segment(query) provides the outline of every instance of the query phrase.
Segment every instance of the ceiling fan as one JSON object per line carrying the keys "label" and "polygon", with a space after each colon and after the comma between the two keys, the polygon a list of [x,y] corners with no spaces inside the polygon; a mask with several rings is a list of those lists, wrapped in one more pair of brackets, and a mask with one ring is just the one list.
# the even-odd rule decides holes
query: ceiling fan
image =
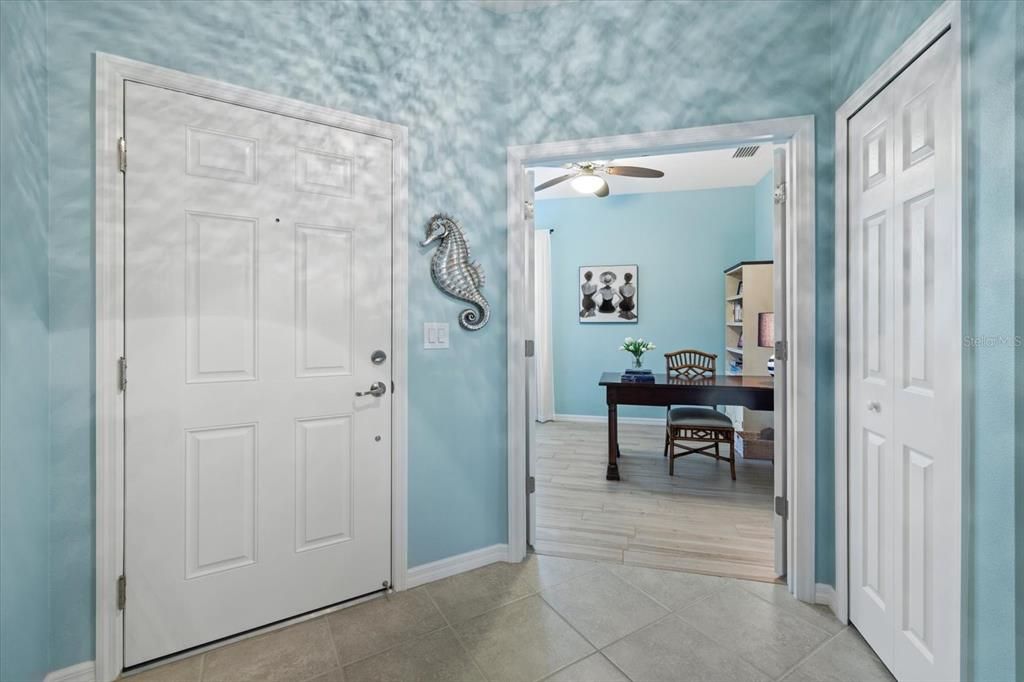
{"label": "ceiling fan", "polygon": [[649,168],[634,166],[622,166],[610,165],[610,161],[585,161],[567,163],[562,166],[571,172],[545,182],[535,187],[535,192],[541,191],[568,180],[575,191],[585,194],[589,193],[601,198],[606,197],[610,194],[608,183],[600,174],[645,178],[659,178],[665,176],[662,171]]}

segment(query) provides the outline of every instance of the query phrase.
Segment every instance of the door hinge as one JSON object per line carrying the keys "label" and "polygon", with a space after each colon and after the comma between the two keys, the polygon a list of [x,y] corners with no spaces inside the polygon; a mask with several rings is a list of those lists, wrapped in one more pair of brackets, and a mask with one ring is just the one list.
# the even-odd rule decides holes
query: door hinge
{"label": "door hinge", "polygon": [[787,190],[785,182],[783,182],[776,186],[773,195],[775,204],[785,204],[787,197]]}
{"label": "door hinge", "polygon": [[121,356],[118,361],[118,367],[119,375],[118,382],[120,391],[123,392],[126,390],[127,382],[127,361],[125,357]]}
{"label": "door hinge", "polygon": [[118,161],[119,171],[123,173],[126,172],[127,162],[127,156],[126,141],[124,137],[120,137],[117,144],[118,152]]}
{"label": "door hinge", "polygon": [[534,340],[528,338],[525,342],[525,346],[524,351],[525,357],[533,357],[535,353],[535,347]]}
{"label": "door hinge", "polygon": [[392,379],[391,384],[391,393],[394,394],[395,392],[395,383]]}
{"label": "door hinge", "polygon": [[776,496],[774,499],[775,514],[782,517],[784,519],[788,519],[788,500],[783,497]]}
{"label": "door hinge", "polygon": [[527,494],[533,494],[536,489],[536,480],[534,476],[527,476],[526,486]]}
{"label": "door hinge", "polygon": [[530,220],[534,218],[534,203],[528,200],[524,202],[524,220]]}
{"label": "door hinge", "polygon": [[126,576],[122,574],[117,578],[117,608],[122,611],[125,610],[126,600]]}
{"label": "door hinge", "polygon": [[788,358],[788,343],[784,340],[777,340],[775,344],[774,352],[776,361],[786,361]]}

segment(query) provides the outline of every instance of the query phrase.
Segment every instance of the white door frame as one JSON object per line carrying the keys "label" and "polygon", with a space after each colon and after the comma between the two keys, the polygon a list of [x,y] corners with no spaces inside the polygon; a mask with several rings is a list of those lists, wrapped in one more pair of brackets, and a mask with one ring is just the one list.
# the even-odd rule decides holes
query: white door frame
{"label": "white door frame", "polygon": [[[789,143],[789,175],[786,179],[790,209],[787,265],[789,293],[787,340],[789,344],[789,420],[787,452],[795,454],[788,458],[789,532],[789,589],[801,600],[815,602],[814,547],[815,463],[815,162],[813,115],[569,141],[508,147],[507,164],[507,253],[508,291],[525,291],[529,256],[524,211],[524,169],[530,165],[557,163],[582,158],[611,158],[702,149],[732,143]],[[524,351],[530,328],[527,310],[518,299],[508,298],[507,376],[508,386],[508,561],[521,561],[527,550],[526,493],[526,362]]]}
{"label": "white door frame", "polygon": [[408,155],[407,128],[388,123],[102,53],[96,53],[96,205],[95,209],[96,315],[96,679],[102,681],[114,680],[121,672],[123,663],[123,613],[117,606],[117,582],[124,566],[124,405],[120,382],[119,358],[124,355],[124,182],[119,168],[118,139],[124,135],[124,82],[133,81],[388,139],[392,142],[393,185],[392,228],[392,280],[393,310],[392,375],[395,387],[392,403],[392,579],[395,590],[405,589],[407,576],[407,464],[408,364],[407,357],[408,297]]}
{"label": "white door frame", "polygon": [[[959,0],[947,0],[838,108],[835,121],[835,366],[835,549],[836,595],[834,610],[842,622],[848,622],[849,606],[848,464],[849,390],[848,361],[848,197],[848,121],[866,104],[941,36],[949,31],[953,49],[960,56],[954,68],[954,91],[960,93],[963,54],[961,44],[961,5]],[[953,129],[959,131],[953,152],[956,163],[954,182],[957,207],[955,225],[959,244],[963,244],[962,224],[963,220],[962,185],[963,172],[961,98],[957,97],[951,114]],[[962,276],[964,249],[955,275],[958,289],[963,293]],[[956,518],[962,519],[960,490],[955,499],[947,501],[957,509]],[[959,451],[957,458],[962,470],[962,436],[953,440]],[[947,548],[959,558],[963,541],[961,530],[957,546]],[[961,367],[959,361],[957,366],[945,368],[961,381]],[[956,427],[959,433],[962,422],[962,406],[958,401]],[[962,329],[950,329],[949,333],[959,339]]]}

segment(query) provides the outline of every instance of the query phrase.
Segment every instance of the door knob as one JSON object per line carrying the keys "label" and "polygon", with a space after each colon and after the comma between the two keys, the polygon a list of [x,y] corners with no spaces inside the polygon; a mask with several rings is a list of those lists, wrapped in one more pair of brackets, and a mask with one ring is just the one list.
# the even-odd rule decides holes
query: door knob
{"label": "door knob", "polygon": [[357,397],[369,395],[376,397],[384,396],[387,391],[386,385],[382,381],[377,381],[371,385],[368,391],[360,392],[355,392]]}
{"label": "door knob", "polygon": [[881,404],[877,401],[868,401],[867,406],[868,411],[874,411],[880,413],[881,409]]}

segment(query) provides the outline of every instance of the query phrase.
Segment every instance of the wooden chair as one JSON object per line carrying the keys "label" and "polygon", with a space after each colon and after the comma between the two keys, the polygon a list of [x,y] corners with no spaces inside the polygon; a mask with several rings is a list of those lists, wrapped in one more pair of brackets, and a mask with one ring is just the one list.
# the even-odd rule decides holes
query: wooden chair
{"label": "wooden chair", "polygon": [[[704,454],[717,460],[726,459],[730,464],[731,477],[735,481],[735,431],[731,418],[711,407],[697,406],[674,407],[668,406],[666,417],[665,456],[669,457],[669,475],[674,475],[674,458],[692,454]],[[692,349],[685,349],[665,354],[666,362],[666,373],[669,378],[694,379],[713,377],[716,371],[716,355]],[[720,445],[728,442],[730,449],[730,457],[725,458],[720,455]],[[692,447],[689,443],[703,443],[697,447]]]}

